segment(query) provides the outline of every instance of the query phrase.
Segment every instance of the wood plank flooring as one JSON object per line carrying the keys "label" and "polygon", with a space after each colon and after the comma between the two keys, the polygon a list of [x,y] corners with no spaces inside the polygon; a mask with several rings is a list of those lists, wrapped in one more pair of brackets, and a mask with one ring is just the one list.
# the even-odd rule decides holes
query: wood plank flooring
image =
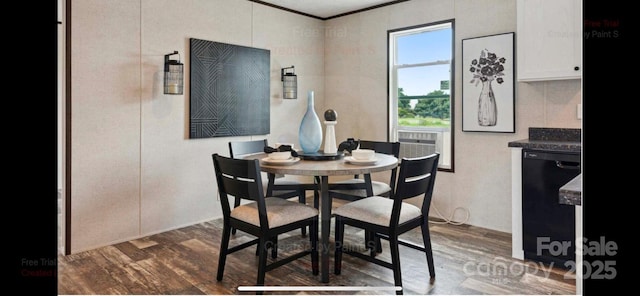
{"label": "wood plank flooring", "polygon": [[[253,294],[238,291],[238,286],[255,286],[257,268],[257,258],[253,247],[228,256],[223,281],[216,281],[216,273],[222,224],[219,219],[135,240],[58,258],[58,293],[62,295],[87,294],[188,295]],[[575,294],[575,281],[569,271],[534,262],[511,259],[511,234],[465,225],[459,226],[431,223],[430,227],[436,272],[436,280],[430,284],[425,254],[407,247],[400,247],[404,294],[435,294],[439,295],[482,294]],[[267,286],[348,286],[387,287],[393,286],[393,274],[390,270],[344,254],[342,275],[333,275],[333,256],[331,252],[330,283],[324,284],[319,282],[320,276],[312,276],[310,260],[308,256],[268,272],[265,281]],[[308,237],[302,237],[299,229],[279,238],[279,254],[287,254],[309,246]],[[322,291],[292,291],[266,292],[266,294],[393,294],[393,291],[385,290]],[[347,227],[344,234],[347,247],[362,248],[364,234],[357,229]],[[422,242],[418,229],[402,235],[403,239],[417,243]],[[232,237],[231,246],[251,239],[250,235],[239,232]],[[388,243],[383,240],[383,252],[378,257],[389,261]]]}

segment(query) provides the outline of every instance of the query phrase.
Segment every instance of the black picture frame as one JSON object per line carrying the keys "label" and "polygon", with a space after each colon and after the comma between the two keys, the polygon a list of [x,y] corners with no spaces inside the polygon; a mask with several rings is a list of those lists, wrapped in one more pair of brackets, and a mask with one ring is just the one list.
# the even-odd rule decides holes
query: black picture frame
{"label": "black picture frame", "polygon": [[514,48],[515,32],[510,32],[465,39],[462,40],[462,130],[469,132],[488,132],[515,133],[515,55]]}

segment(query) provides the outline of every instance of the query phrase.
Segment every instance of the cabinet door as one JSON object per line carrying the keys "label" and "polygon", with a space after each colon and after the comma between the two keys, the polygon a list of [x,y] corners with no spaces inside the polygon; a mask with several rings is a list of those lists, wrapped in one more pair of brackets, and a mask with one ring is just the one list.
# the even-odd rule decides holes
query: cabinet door
{"label": "cabinet door", "polygon": [[517,0],[517,32],[518,80],[525,81],[571,79],[580,79],[582,74],[582,5],[580,0]]}

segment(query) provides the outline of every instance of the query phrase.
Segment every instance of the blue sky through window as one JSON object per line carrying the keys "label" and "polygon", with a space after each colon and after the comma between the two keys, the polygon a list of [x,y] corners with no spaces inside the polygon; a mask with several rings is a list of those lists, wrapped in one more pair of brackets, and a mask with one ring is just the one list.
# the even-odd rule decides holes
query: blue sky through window
{"label": "blue sky through window", "polygon": [[[452,28],[447,28],[434,31],[430,31],[398,37],[397,42],[397,64],[412,64],[430,62],[441,60],[451,60],[451,48]],[[450,74],[450,65],[439,65],[437,66],[431,66],[399,69],[398,76],[398,86],[403,88],[405,94],[410,96],[421,95],[425,95],[435,90],[440,90],[440,81],[445,80],[449,80]],[[445,93],[449,93],[448,89]]]}

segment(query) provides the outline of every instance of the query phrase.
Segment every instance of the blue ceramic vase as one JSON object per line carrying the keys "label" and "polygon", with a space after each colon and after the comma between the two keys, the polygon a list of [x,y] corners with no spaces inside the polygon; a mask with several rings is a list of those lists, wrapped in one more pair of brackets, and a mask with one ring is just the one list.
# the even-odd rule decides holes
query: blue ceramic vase
{"label": "blue ceramic vase", "polygon": [[314,92],[309,90],[308,95],[308,101],[307,110],[304,116],[300,125],[299,132],[299,138],[300,146],[305,153],[315,153],[320,149],[322,141],[322,127],[319,118],[314,109]]}

